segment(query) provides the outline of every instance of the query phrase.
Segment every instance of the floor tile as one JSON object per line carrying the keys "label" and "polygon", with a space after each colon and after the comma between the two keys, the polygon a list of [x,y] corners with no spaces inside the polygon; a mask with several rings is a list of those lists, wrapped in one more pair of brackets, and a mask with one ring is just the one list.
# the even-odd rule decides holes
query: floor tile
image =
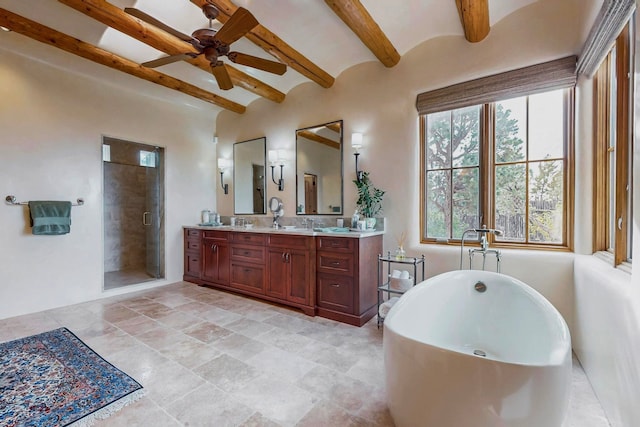
{"label": "floor tile", "polygon": [[194,369],[195,373],[210,383],[215,385],[224,391],[228,392],[232,392],[242,388],[251,380],[257,378],[260,374],[259,370],[245,363],[226,354],[223,354],[201,365]]}
{"label": "floor tile", "polygon": [[167,412],[177,419],[182,425],[208,427],[212,426],[221,427],[232,427],[237,426],[250,418],[255,413],[253,409],[239,402],[223,391],[210,384],[205,384],[190,392],[167,407]]}
{"label": "floor tile", "polygon": [[261,376],[250,381],[243,387],[232,393],[238,400],[247,405],[254,408],[267,417],[285,426],[292,426],[302,418],[313,406],[320,398],[289,383],[273,377]]}
{"label": "floor tile", "polygon": [[216,341],[211,344],[212,347],[229,355],[239,360],[245,361],[246,360],[265,350],[267,347],[266,345],[253,339],[240,334],[234,333]]}

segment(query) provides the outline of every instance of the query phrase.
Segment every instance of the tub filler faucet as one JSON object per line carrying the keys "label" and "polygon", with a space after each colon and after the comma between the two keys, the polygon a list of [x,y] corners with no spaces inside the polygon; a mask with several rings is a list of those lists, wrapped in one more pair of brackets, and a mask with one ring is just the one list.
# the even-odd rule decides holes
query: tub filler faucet
{"label": "tub filler faucet", "polygon": [[461,241],[460,264],[460,269],[463,269],[463,264],[464,244],[466,235],[472,233],[478,233],[480,236],[480,248],[473,248],[468,250],[469,256],[469,269],[471,269],[474,255],[477,253],[481,254],[483,258],[482,263],[482,270],[485,270],[486,260],[487,254],[491,255],[495,255],[496,258],[497,272],[500,272],[501,251],[494,249],[490,249],[487,237],[487,234],[493,234],[497,236],[502,235],[502,231],[495,229],[490,229],[483,225],[482,228],[476,228],[468,229],[463,232]]}

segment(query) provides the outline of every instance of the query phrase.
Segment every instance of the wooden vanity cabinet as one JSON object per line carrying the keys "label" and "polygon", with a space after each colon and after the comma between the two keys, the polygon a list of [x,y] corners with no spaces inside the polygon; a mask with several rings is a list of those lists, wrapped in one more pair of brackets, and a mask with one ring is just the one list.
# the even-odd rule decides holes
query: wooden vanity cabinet
{"label": "wooden vanity cabinet", "polygon": [[230,276],[230,263],[228,238],[229,233],[225,231],[204,231],[202,241],[202,251],[203,265],[201,277],[202,280],[222,285],[228,285]]}
{"label": "wooden vanity cabinet", "polygon": [[285,301],[300,308],[308,315],[315,315],[315,245],[314,238],[310,236],[290,236],[279,234],[271,234],[269,238],[268,263],[269,275],[266,285],[265,295]]}
{"label": "wooden vanity cabinet", "polygon": [[197,229],[184,229],[184,265],[183,280],[188,281],[199,281],[201,273],[201,265],[202,255],[201,251],[202,239],[202,232]]}
{"label": "wooden vanity cabinet", "polygon": [[317,253],[317,315],[357,326],[362,326],[376,314],[377,308],[377,265],[374,261],[382,251],[382,235],[357,238],[322,236],[316,237]]}
{"label": "wooden vanity cabinet", "polygon": [[284,233],[264,233],[218,230],[185,229],[184,280],[204,285],[217,287],[300,308],[308,315],[317,315],[353,325],[361,326],[377,313],[377,256],[382,253],[382,235],[358,237],[292,235]]}

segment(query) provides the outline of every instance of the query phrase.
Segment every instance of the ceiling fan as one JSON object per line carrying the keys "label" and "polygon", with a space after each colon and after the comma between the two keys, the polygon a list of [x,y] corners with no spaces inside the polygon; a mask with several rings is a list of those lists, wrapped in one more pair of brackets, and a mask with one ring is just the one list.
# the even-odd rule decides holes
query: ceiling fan
{"label": "ceiling fan", "polygon": [[197,52],[186,52],[181,54],[171,55],[140,64],[146,67],[153,68],[175,62],[203,55],[210,63],[212,73],[221,89],[226,90],[233,88],[233,84],[226,68],[219,58],[225,56],[232,62],[280,75],[286,73],[286,65],[281,63],[246,54],[240,52],[230,51],[230,45],[257,26],[258,22],[255,18],[247,9],[239,7],[222,27],[217,31],[211,27],[211,21],[217,18],[219,11],[214,5],[207,3],[202,8],[203,13],[209,20],[209,28],[199,29],[195,31],[189,36],[174,29],[145,13],[135,8],[124,8],[125,12],[165,31],[174,36],[191,44]]}

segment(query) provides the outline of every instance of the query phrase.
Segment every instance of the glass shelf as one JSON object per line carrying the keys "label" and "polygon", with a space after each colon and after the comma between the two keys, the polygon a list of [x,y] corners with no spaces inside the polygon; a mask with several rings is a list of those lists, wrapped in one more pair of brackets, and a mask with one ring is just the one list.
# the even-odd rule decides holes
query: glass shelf
{"label": "glass shelf", "polygon": [[[388,252],[386,256],[378,255],[378,271],[377,300],[378,312],[377,323],[378,329],[382,323],[384,319],[379,316],[380,305],[384,303],[384,295],[386,294],[389,299],[392,295],[396,295],[400,296],[408,291],[404,290],[394,289],[390,287],[391,269],[391,264],[401,264],[413,266],[413,287],[419,282],[417,280],[418,266],[421,265],[421,281],[424,281],[425,277],[425,258],[423,254],[421,257],[405,257],[400,259]],[[386,282],[382,280],[385,274],[384,268],[385,263],[387,267],[386,276]]]}

